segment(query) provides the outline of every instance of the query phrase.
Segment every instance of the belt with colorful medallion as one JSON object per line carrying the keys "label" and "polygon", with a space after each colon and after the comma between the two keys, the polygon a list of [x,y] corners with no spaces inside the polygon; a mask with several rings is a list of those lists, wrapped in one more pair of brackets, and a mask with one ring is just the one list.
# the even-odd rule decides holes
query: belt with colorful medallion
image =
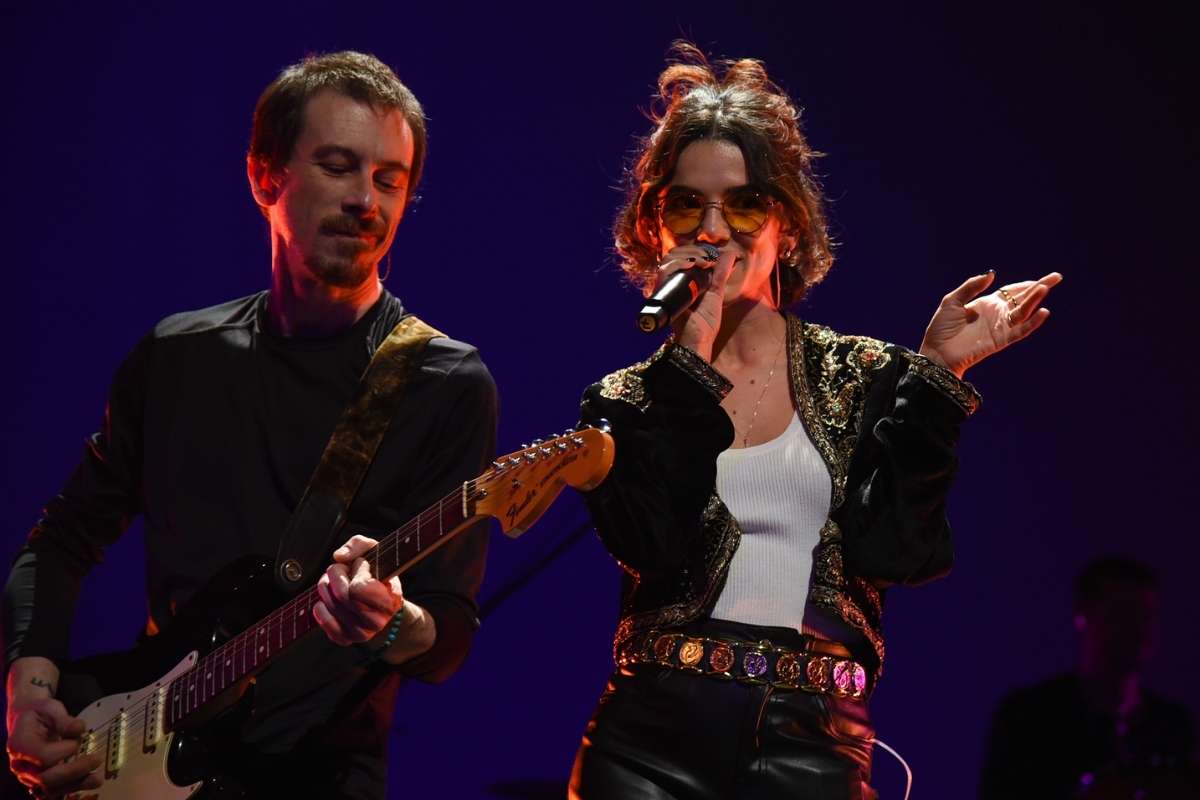
{"label": "belt with colorful medallion", "polygon": [[687,635],[682,633],[651,631],[622,653],[618,661],[619,666],[648,663],[716,678],[831,695],[842,698],[862,699],[867,691],[868,677],[864,667],[850,658],[850,651],[840,643],[807,637],[804,650],[777,647],[768,640],[755,642]]}

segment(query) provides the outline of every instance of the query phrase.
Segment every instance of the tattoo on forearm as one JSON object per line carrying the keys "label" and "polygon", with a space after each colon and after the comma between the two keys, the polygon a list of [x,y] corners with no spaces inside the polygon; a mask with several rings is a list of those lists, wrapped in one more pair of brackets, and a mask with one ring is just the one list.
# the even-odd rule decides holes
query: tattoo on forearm
{"label": "tattoo on forearm", "polygon": [[53,683],[49,681],[45,681],[37,677],[33,677],[31,680],[31,684],[39,687],[46,688],[52,696],[55,694],[55,687]]}

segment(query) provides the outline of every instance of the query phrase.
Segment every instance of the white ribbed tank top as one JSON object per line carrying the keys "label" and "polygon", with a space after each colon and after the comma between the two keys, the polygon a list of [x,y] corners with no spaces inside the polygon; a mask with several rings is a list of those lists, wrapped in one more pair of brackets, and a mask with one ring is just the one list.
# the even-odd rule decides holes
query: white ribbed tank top
{"label": "white ribbed tank top", "polygon": [[813,552],[830,509],[831,482],[826,465],[809,438],[798,416],[794,414],[786,430],[777,438],[756,446],[723,451],[717,458],[716,491],[742,530],[741,540],[730,565],[728,577],[711,616],[716,618],[761,625],[782,626],[802,631],[805,618],[805,606],[813,564]]}

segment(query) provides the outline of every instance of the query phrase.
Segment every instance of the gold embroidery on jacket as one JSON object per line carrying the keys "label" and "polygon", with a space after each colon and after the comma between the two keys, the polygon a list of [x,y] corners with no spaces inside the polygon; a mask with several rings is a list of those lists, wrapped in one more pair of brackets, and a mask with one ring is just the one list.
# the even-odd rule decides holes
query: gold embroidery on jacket
{"label": "gold embroidery on jacket", "polygon": [[844,466],[838,458],[832,443],[821,420],[814,402],[809,376],[812,371],[809,364],[810,353],[820,360],[819,341],[814,341],[811,346],[806,341],[806,330],[815,326],[806,326],[796,317],[789,315],[787,319],[788,361],[791,394],[806,432],[821,456],[830,474],[832,488],[831,509],[840,507],[844,491],[845,477]]}
{"label": "gold embroidery on jacket", "polygon": [[916,353],[906,353],[909,369],[929,382],[959,405],[968,416],[972,415],[978,408],[981,403],[981,397],[973,384],[959,378],[947,368],[935,363],[928,358]]}
{"label": "gold embroidery on jacket", "polygon": [[[858,439],[866,392],[872,373],[886,366],[892,360],[884,342],[867,337],[842,336],[823,326],[805,324],[789,316],[789,333],[796,329],[795,343],[789,348],[797,360],[791,371],[793,395],[807,431],[825,461],[831,477],[831,514],[844,503],[848,466]],[[884,649],[880,633],[849,595],[842,557],[841,532],[834,520],[828,519],[821,531],[820,542],[814,552],[814,568],[810,583],[809,597],[816,604],[832,611],[853,627],[861,631],[872,644],[882,664]]]}
{"label": "gold embroidery on jacket", "polygon": [[635,406],[644,412],[649,406],[649,401],[646,394],[641,373],[647,364],[643,362],[628,368],[622,369],[605,376],[600,382],[600,395],[608,399],[621,400]]}
{"label": "gold embroidery on jacket", "polygon": [[600,382],[600,395],[608,399],[620,400],[635,406],[644,412],[650,407],[650,401],[645,390],[643,374],[652,363],[663,356],[671,341],[668,339],[661,347],[645,360],[615,371],[603,377]]}
{"label": "gold embroidery on jacket", "polygon": [[819,542],[814,550],[813,559],[813,572],[810,580],[812,585],[821,585],[839,590],[845,583],[840,542],[842,538],[840,527],[831,519],[827,519],[819,532]]}
{"label": "gold embroidery on jacket", "polygon": [[868,603],[876,619],[880,618],[882,614],[882,607],[881,596],[878,588],[872,583],[861,577],[856,576],[851,580],[854,587],[861,593]]}
{"label": "gold embroidery on jacket", "polygon": [[818,604],[835,612],[846,622],[864,634],[876,652],[880,665],[877,675],[881,674],[885,650],[881,635],[867,619],[865,615],[852,600],[843,593],[824,587],[814,586],[809,596]]}
{"label": "gold embroidery on jacket", "polygon": [[[885,351],[886,343],[868,337],[840,336],[823,327],[810,325],[813,337],[824,349],[816,382],[816,403],[819,415],[833,444],[840,467],[839,474],[844,490],[845,472],[858,438],[859,421],[863,411],[866,387],[870,379],[868,374],[887,365],[892,357]],[[843,353],[843,348],[848,342],[851,348]]]}
{"label": "gold embroidery on jacket", "polygon": [[668,359],[702,386],[718,400],[724,399],[733,388],[732,383],[722,375],[708,362],[688,347],[681,345],[667,347],[665,352]]}

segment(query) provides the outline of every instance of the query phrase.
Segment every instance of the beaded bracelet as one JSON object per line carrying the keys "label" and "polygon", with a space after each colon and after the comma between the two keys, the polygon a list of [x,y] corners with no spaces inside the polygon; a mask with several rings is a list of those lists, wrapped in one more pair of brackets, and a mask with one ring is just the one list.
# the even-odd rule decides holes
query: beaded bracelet
{"label": "beaded bracelet", "polygon": [[380,652],[385,651],[393,645],[399,637],[399,633],[403,625],[404,613],[404,608],[403,604],[393,617],[390,623],[385,636],[383,645],[380,649]]}

